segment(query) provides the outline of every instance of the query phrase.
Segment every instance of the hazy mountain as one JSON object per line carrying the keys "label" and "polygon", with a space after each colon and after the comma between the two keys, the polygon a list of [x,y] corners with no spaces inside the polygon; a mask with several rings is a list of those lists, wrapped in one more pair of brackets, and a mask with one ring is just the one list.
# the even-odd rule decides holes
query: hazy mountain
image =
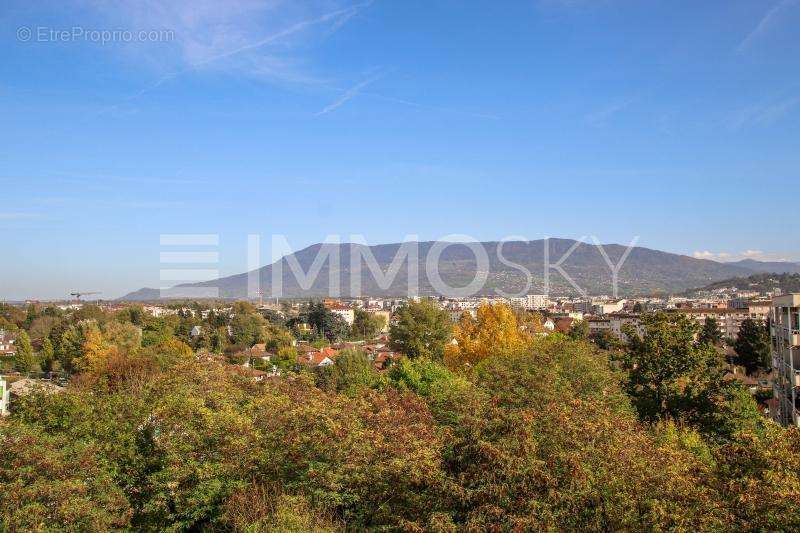
{"label": "hazy mountain", "polygon": [[772,291],[779,288],[784,294],[800,292],[800,274],[796,273],[758,273],[745,277],[738,277],[724,280],[710,284],[692,291],[688,291],[688,294],[694,294],[703,291],[711,291],[726,288],[735,288],[738,290],[750,290],[765,293]]}
{"label": "hazy mountain", "polygon": [[[615,266],[626,250],[624,246],[612,244],[597,246],[566,239],[550,239],[525,242],[507,242],[502,245],[502,256],[498,254],[500,242],[477,243],[488,255],[487,281],[479,294],[496,294],[496,288],[512,294],[525,289],[526,277],[520,266],[530,271],[532,284],[526,292],[542,292],[544,287],[545,243],[548,243],[549,264],[553,265],[564,258],[559,267],[588,294],[612,294],[611,270],[603,256],[603,250]],[[751,275],[754,271],[743,266],[700,259],[635,246],[630,252],[619,272],[619,295],[649,294],[658,291],[677,292],[734,277]],[[316,244],[290,255],[306,273],[320,252],[338,254],[340,266],[331,272],[330,261],[326,260],[310,286],[302,287],[290,269],[287,256],[280,260],[284,297],[317,297],[331,295],[328,276],[333,275],[334,287],[337,279],[341,289],[339,295],[345,297],[350,296],[351,278],[350,257],[353,252],[373,255],[382,272],[386,272],[401,245],[397,243],[367,247],[355,244]],[[143,289],[124,296],[122,300],[154,300],[163,297],[195,297],[187,290],[216,287],[221,298],[243,298],[247,296],[248,274],[244,273],[206,282],[180,285],[162,294],[156,289]],[[453,287],[463,287],[472,281],[478,271],[475,256],[465,244],[450,244],[441,251],[438,271],[443,281]],[[404,261],[391,285],[381,288],[362,259],[360,295],[407,296],[408,262]],[[436,242],[420,242],[418,266],[420,295],[436,294],[426,272],[426,260]],[[551,294],[579,294],[560,272],[551,268],[549,274]],[[277,263],[254,271],[265,294],[272,294],[272,273]]]}
{"label": "hazy mountain", "polygon": [[780,274],[787,273],[800,273],[800,263],[784,261],[759,261],[751,259],[745,259],[735,262],[730,262],[728,264],[742,267],[760,273],[776,273]]}

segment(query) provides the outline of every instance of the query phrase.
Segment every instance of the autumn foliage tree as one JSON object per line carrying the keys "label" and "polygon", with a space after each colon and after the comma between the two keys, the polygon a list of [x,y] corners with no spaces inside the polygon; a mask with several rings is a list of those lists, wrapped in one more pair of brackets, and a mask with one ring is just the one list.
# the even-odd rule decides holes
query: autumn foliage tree
{"label": "autumn foliage tree", "polygon": [[514,311],[506,304],[482,304],[477,310],[475,319],[468,313],[463,313],[459,321],[455,326],[453,334],[455,342],[447,346],[445,356],[446,364],[452,368],[462,368],[466,366],[473,366],[493,355],[515,352],[521,349],[530,339],[529,333],[521,330]]}
{"label": "autumn foliage tree", "polygon": [[325,371],[297,370],[295,349],[287,345],[285,373],[259,382],[248,372],[206,352],[198,355],[175,336],[137,347],[133,328],[110,326],[108,320],[85,319],[68,325],[60,334],[75,351],[72,380],[58,395],[38,391],[15,400],[12,414],[0,423],[0,530],[159,531],[794,531],[800,527],[800,430],[780,427],[762,417],[746,390],[729,384],[719,370],[716,351],[695,341],[696,326],[677,315],[645,316],[641,335],[630,331],[624,366],[619,370],[599,346],[564,335],[526,335],[506,309],[487,306],[455,333],[467,350],[450,369],[430,353],[432,337],[443,347],[451,333],[427,305],[411,313],[409,354],[381,373],[364,351],[347,350]]}

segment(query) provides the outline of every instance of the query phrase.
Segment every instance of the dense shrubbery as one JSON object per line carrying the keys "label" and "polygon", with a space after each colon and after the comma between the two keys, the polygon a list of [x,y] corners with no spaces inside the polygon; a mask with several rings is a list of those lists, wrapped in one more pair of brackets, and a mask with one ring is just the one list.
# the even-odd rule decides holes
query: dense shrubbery
{"label": "dense shrubbery", "polygon": [[[466,530],[792,530],[800,527],[800,435],[796,429],[783,429],[760,417],[751,399],[734,384],[722,383],[712,352],[692,342],[690,325],[655,316],[641,339],[633,339],[621,370],[612,370],[607,354],[589,342],[557,334],[506,339],[497,352],[472,323],[464,322],[459,352],[452,353],[453,370],[428,357],[404,358],[385,372],[377,373],[364,355],[356,351],[343,353],[338,364],[315,373],[304,372],[256,383],[222,363],[194,358],[186,346],[168,339],[137,350],[123,347],[132,338],[127,328],[101,327],[101,341],[89,363],[62,394],[31,396],[17,403],[13,416],[3,424],[0,446],[0,516],[4,529],[147,530],[334,531],[347,529]],[[482,317],[512,336],[503,312]],[[663,368],[652,355],[675,359]]]}

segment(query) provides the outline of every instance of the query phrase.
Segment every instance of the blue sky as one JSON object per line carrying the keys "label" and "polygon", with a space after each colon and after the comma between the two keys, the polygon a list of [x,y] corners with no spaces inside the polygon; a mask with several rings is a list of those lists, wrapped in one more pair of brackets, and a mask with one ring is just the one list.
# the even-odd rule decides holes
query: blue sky
{"label": "blue sky", "polygon": [[[797,186],[800,174],[800,0],[650,1],[621,0],[437,1],[312,2],[265,0],[147,2],[11,2],[0,7],[0,117],[0,183],[4,192],[0,213],[0,299],[59,298],[76,289],[102,291],[106,299],[143,286],[159,286],[160,234],[219,234],[220,274],[246,270],[246,234],[284,234],[296,249],[334,234],[363,234],[369,243],[396,242],[411,233],[428,240],[459,232],[486,241],[517,234],[528,238],[597,236],[601,241],[627,243],[636,235],[643,246],[713,258],[800,259]],[[93,30],[167,31],[161,40],[98,42]],[[49,30],[67,30],[70,38],[54,37]]]}

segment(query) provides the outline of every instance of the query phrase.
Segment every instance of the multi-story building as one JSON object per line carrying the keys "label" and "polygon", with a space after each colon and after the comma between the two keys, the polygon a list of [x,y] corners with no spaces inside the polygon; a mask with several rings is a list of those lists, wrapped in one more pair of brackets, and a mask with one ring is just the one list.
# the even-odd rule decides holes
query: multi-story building
{"label": "multi-story building", "polygon": [[589,335],[596,335],[606,332],[617,339],[627,342],[628,338],[624,331],[625,326],[632,326],[639,336],[644,336],[644,329],[641,324],[638,315],[621,313],[617,313],[599,317],[591,317],[587,319],[589,328]]}
{"label": "multi-story building", "polygon": [[330,311],[335,314],[340,316],[348,325],[352,326],[355,317],[354,310],[346,306],[339,305],[329,307]]}
{"label": "multi-story building", "polygon": [[773,298],[771,312],[771,336],[773,355],[774,382],[773,387],[775,401],[772,416],[775,421],[785,425],[793,424],[800,426],[800,294],[796,293]]}
{"label": "multi-story building", "polygon": [[612,300],[614,301],[599,302],[592,304],[591,311],[595,314],[602,315],[621,312],[623,310],[626,300]]}
{"label": "multi-story building", "polygon": [[728,338],[736,339],[742,322],[747,319],[765,322],[769,316],[769,311],[770,307],[757,302],[752,306],[745,308],[682,308],[672,311],[681,313],[697,321],[700,325],[704,325],[706,318],[714,318],[717,322],[720,333],[723,337]]}
{"label": "multi-story building", "polygon": [[625,342],[629,339],[623,330],[626,326],[631,326],[639,337],[644,337],[644,328],[641,324],[638,315],[632,314],[618,313],[616,314],[610,315],[610,321],[611,333],[616,337]]}
{"label": "multi-story building", "polygon": [[539,294],[528,294],[526,297],[525,308],[528,309],[535,310],[546,309],[548,305],[548,300],[547,295]]}

